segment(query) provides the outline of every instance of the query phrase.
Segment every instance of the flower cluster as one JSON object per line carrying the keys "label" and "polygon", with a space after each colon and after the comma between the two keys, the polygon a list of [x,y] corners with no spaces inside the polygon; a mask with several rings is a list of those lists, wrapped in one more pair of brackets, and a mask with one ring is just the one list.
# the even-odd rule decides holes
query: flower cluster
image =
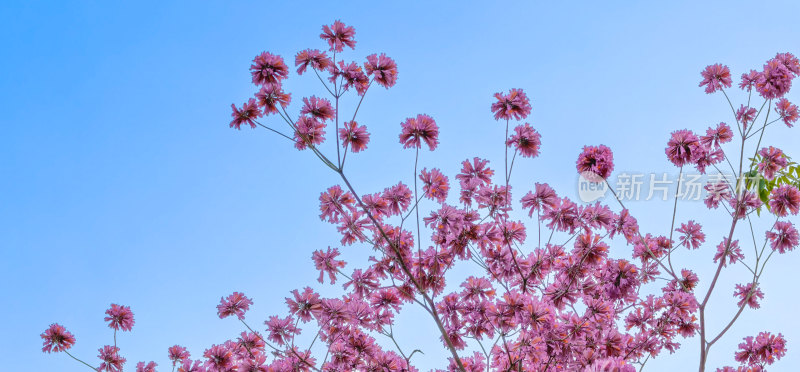
{"label": "flower cluster", "polygon": [[[764,295],[758,284],[770,254],[792,252],[800,243],[798,231],[785,217],[800,213],[800,190],[787,179],[796,169],[780,149],[760,146],[748,166],[743,153],[727,156],[723,147],[738,138],[743,150],[748,138],[762,137],[770,121],[757,128],[762,112],[747,104],[733,111],[737,131],[723,121],[708,128],[703,136],[685,128],[672,133],[665,149],[667,160],[682,170],[691,165],[701,173],[729,159],[741,159],[737,179],[746,175],[763,177],[764,182],[722,181],[706,185],[708,209],[724,208],[731,232],[709,245],[701,224],[692,219],[675,227],[675,211],[666,236],[641,231],[637,220],[619,198],[620,209],[600,203],[578,203],[541,181],[517,200],[511,183],[516,157],[534,158],[540,154],[541,136],[529,123],[509,124],[527,119],[533,107],[522,88],[496,94],[485,115],[506,121],[503,172],[492,169],[498,164],[479,157],[464,160],[452,183],[442,168],[426,166],[419,149],[437,150],[441,126],[428,114],[412,115],[400,123],[399,143],[414,150],[412,188],[398,179],[385,188],[359,194],[344,171],[348,153],[366,151],[371,134],[355,120],[361,103],[373,82],[387,89],[397,84],[397,64],[383,53],[369,55],[363,65],[337,60],[337,54],[356,47],[354,28],[338,21],[323,27],[321,36],[329,50],[305,49],[294,56],[297,75],[313,71],[329,96],[303,98],[295,121],[290,114],[291,95],[281,88],[290,71],[281,57],[265,51],[254,58],[249,72],[259,91],[241,107],[233,106],[232,128],[261,126],[291,141],[298,150],[309,150],[342,181],[319,194],[319,219],[334,226],[345,249],[367,248],[371,255],[359,265],[348,265],[337,246],[313,251],[311,258],[321,284],[341,282],[342,294],[327,296],[309,286],[293,290],[285,300],[287,312],[269,316],[259,332],[245,321],[253,301],[238,291],[220,299],[216,312],[221,319],[235,316],[247,328],[239,337],[208,347],[197,360],[179,344],[168,348],[168,358],[179,372],[353,371],[417,371],[412,362],[417,351],[399,343],[394,334],[404,330],[395,324],[402,309],[414,306],[423,308],[450,359],[442,365],[448,371],[524,371],[567,370],[628,372],[665,352],[673,353],[686,338],[699,336],[702,371],[710,345],[729,329],[714,337],[705,327],[706,305],[721,270],[747,260],[740,245],[743,220],[766,209],[778,219],[763,237],[773,251],[756,250],[754,278],[733,289],[739,311],[759,308]],[[783,52],[767,62],[761,71],[745,73],[739,86],[747,92],[756,91],[769,105],[775,99],[779,119],[790,126],[798,119],[797,108],[784,98],[800,68],[796,57]],[[744,369],[761,370],[786,354],[784,337],[764,332],[744,340],[734,358]],[[584,146],[576,162],[577,172],[598,183],[614,172],[614,156],[609,146]],[[672,254],[715,249],[716,274],[706,292],[698,292],[700,280],[690,268],[673,267]],[[729,67],[714,63],[701,72],[701,85],[710,94],[734,85]],[[45,352],[67,351],[76,343],[73,335],[56,323],[42,334]],[[113,330],[129,331],[135,322],[130,308],[113,304],[106,319]],[[116,344],[100,348],[100,371],[120,371],[125,362]],[[351,91],[359,102],[353,114],[340,121],[340,98]],[[256,120],[274,114],[289,128],[288,134]],[[306,329],[317,335],[308,347],[300,346],[296,339]],[[136,372],[154,372],[156,362],[138,363]],[[325,142],[327,125],[335,125],[335,144]],[[476,270],[463,277],[454,267],[475,264]],[[324,343],[325,357],[311,353],[315,342]],[[515,205],[528,215],[517,216]]]}

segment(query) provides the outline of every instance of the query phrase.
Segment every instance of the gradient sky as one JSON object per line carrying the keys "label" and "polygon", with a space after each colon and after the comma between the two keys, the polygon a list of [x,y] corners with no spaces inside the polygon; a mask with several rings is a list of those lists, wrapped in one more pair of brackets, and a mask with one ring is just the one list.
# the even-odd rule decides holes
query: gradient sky
{"label": "gradient sky", "polygon": [[[376,88],[367,95],[358,117],[373,133],[369,151],[348,158],[348,171],[360,193],[374,192],[400,180],[411,182],[414,154],[396,143],[402,119],[420,113],[431,114],[441,126],[441,148],[421,154],[421,166],[438,166],[451,177],[465,158],[480,155],[502,170],[502,125],[494,121],[488,109],[494,92],[523,87],[533,101],[531,123],[542,135],[542,156],[515,164],[514,179],[518,191],[531,189],[534,182],[548,182],[564,195],[575,197],[576,181],[574,162],[583,145],[604,143],[615,151],[616,172],[676,172],[662,153],[670,131],[677,129],[701,130],[720,121],[734,122],[723,96],[706,94],[697,86],[703,66],[718,62],[730,65],[735,77],[783,51],[798,53],[800,3],[789,1],[759,3],[679,1],[632,5],[617,1],[576,3],[489,2],[387,3],[368,2],[280,4],[273,1],[204,2],[4,1],[0,6],[0,96],[2,131],[0,140],[0,290],[0,348],[4,354],[2,371],[82,371],[87,369],[62,355],[42,355],[39,335],[52,321],[63,324],[78,337],[74,353],[96,365],[97,348],[111,342],[111,332],[101,318],[111,302],[130,305],[137,316],[133,333],[118,336],[129,370],[140,360],[154,360],[167,367],[166,349],[177,342],[199,357],[205,347],[238,335],[242,327],[232,319],[218,320],[215,307],[220,297],[238,289],[256,300],[247,319],[258,327],[268,316],[287,312],[282,299],[293,289],[310,284],[329,296],[341,289],[317,284],[310,252],[339,243],[335,228],[318,220],[317,196],[338,180],[313,157],[263,130],[229,130],[230,103],[240,104],[255,92],[247,70],[254,55],[267,50],[291,60],[299,49],[325,47],[318,37],[321,25],[340,19],[356,28],[357,49],[344,57],[359,60],[372,52],[385,52],[399,63],[399,81],[393,89]],[[772,260],[761,284],[766,296],[759,311],[746,310],[733,330],[712,349],[709,367],[730,364],[740,338],[766,330],[785,334],[790,352],[771,371],[794,371],[800,363],[800,323],[797,319],[796,267],[800,260],[796,252]],[[446,356],[429,319],[411,306],[398,320],[397,336],[406,349],[423,349],[413,360],[424,370],[442,365]],[[678,220],[705,219],[709,242],[699,251],[680,253],[676,265],[697,268],[702,291],[715,268],[710,259],[727,223],[695,201],[679,205]],[[710,329],[717,331],[734,312],[733,283],[745,281],[745,268],[725,270],[710,309]],[[668,232],[672,204],[654,201],[630,204],[644,231]],[[696,368],[698,338],[691,338],[677,354],[662,354],[645,370],[670,371]],[[314,77],[292,75],[285,85],[297,103],[303,96],[324,94]],[[778,126],[766,135],[767,141],[798,157],[797,130]],[[356,246],[342,249],[348,261],[364,263],[368,248]],[[614,240],[612,256],[629,257],[630,248]],[[737,90],[732,98],[740,103],[744,96]],[[466,265],[453,275],[470,272]]]}

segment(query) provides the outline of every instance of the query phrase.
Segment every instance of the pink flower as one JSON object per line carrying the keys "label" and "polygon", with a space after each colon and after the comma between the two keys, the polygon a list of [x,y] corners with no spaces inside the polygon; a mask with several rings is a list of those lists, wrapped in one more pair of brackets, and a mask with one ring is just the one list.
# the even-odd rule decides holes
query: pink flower
{"label": "pink flower", "polygon": [[66,328],[56,323],[54,323],[39,336],[44,340],[42,351],[48,353],[65,351],[69,349],[75,344],[76,340],[72,333],[66,330]]}
{"label": "pink flower", "polygon": [[494,171],[490,168],[488,166],[489,161],[475,157],[470,163],[469,159],[462,161],[462,168],[460,173],[456,177],[463,187],[474,184],[477,185],[487,185],[491,183],[491,178],[494,174]]}
{"label": "pink flower", "polygon": [[421,148],[421,142],[425,142],[431,151],[435,150],[438,144],[439,129],[434,119],[427,115],[423,114],[419,114],[414,118],[408,118],[401,124],[402,130],[399,139],[404,148]]}
{"label": "pink flower", "polygon": [[700,137],[700,142],[705,146],[710,148],[713,147],[719,147],[723,144],[731,141],[733,137],[733,134],[730,127],[724,122],[720,122],[716,128],[708,128],[705,136]]}
{"label": "pink flower", "polygon": [[119,355],[119,348],[114,346],[109,346],[107,345],[102,348],[98,349],[99,353],[98,357],[100,358],[102,362],[98,369],[99,372],[122,372],[124,364],[127,360]]}
{"label": "pink flower", "polygon": [[202,361],[198,360],[194,361],[190,360],[186,360],[178,369],[178,372],[206,372],[206,368],[204,366]]}
{"label": "pink flower", "polygon": [[311,320],[313,315],[318,313],[321,309],[320,300],[320,296],[309,287],[305,287],[303,292],[301,293],[297,290],[292,291],[293,298],[286,298],[285,301],[292,315],[298,316],[303,322],[307,322]]}
{"label": "pink flower", "polygon": [[709,209],[714,208],[714,209],[718,208],[720,202],[728,200],[731,198],[731,191],[730,187],[727,183],[723,181],[718,182],[713,184],[706,184],[703,188],[707,191],[707,195],[704,202]]}
{"label": "pink flower", "polygon": [[584,146],[583,151],[580,155],[576,163],[578,172],[583,175],[590,181],[595,182],[599,182],[604,179],[607,179],[610,175],[614,168],[613,155],[612,150],[603,144],[598,146]]}
{"label": "pink flower", "polygon": [[521,200],[522,208],[526,209],[530,208],[529,215],[530,217],[536,211],[544,211],[557,207],[559,199],[556,193],[548,184],[544,183],[545,184],[535,183],[535,192],[528,192]]}
{"label": "pink flower", "polygon": [[109,315],[103,319],[109,323],[108,326],[115,330],[130,331],[135,323],[133,314],[129,306],[122,306],[115,304],[111,304],[111,307],[104,313]]}
{"label": "pink flower", "polygon": [[527,123],[520,125],[514,128],[514,132],[508,139],[506,143],[509,147],[513,147],[524,157],[534,157],[538,156],[541,143],[540,134]]}
{"label": "pink flower", "polygon": [[446,200],[449,189],[449,183],[448,178],[441,173],[439,169],[434,168],[429,172],[424,168],[420,173],[419,179],[423,182],[423,187],[424,195],[432,200],[435,200],[442,204]]}
{"label": "pink flower", "polygon": [[696,168],[701,174],[705,174],[706,167],[722,162],[724,159],[724,153],[721,148],[713,149],[700,146],[700,152],[695,164]]}
{"label": "pink flower", "polygon": [[370,135],[367,131],[365,126],[358,126],[357,122],[353,121],[343,123],[343,128],[339,128],[339,138],[343,141],[343,146],[347,147],[349,146],[352,152],[356,153],[365,150],[370,139]]}
{"label": "pink flower", "polygon": [[772,213],[780,217],[783,217],[790,213],[795,216],[800,210],[800,193],[797,188],[790,185],[782,185],[772,190],[769,199],[769,203]]}
{"label": "pink flower", "polygon": [[320,122],[313,118],[306,116],[300,116],[295,125],[296,129],[294,134],[295,146],[298,150],[304,150],[309,146],[320,145],[325,139],[324,123]]}
{"label": "pink flower", "polygon": [[175,345],[168,348],[168,358],[172,361],[174,365],[190,358],[190,354],[186,348],[178,345]]}
{"label": "pink flower", "polygon": [[252,82],[257,85],[261,85],[269,83],[279,83],[284,79],[288,77],[288,67],[286,66],[282,57],[266,52],[263,53],[255,57],[250,68],[252,77]]}
{"label": "pink flower", "polygon": [[686,164],[695,163],[702,154],[702,148],[696,135],[690,131],[685,129],[673,132],[665,150],[665,152],[669,160],[676,166],[681,167]]}
{"label": "pink flower", "polygon": [[370,76],[374,74],[374,78],[377,83],[387,89],[395,85],[398,75],[397,66],[394,60],[381,53],[380,56],[373,54],[367,56],[367,62],[363,65],[367,75]]}
{"label": "pink flower", "polygon": [[203,356],[207,359],[206,366],[208,372],[227,372],[233,370],[234,357],[233,352],[223,345],[212,345],[212,347],[205,350]]}
{"label": "pink flower", "polygon": [[268,83],[263,85],[255,96],[258,107],[262,107],[264,116],[273,113],[278,113],[278,105],[285,108],[291,103],[291,94],[283,92],[282,87],[277,83]]}
{"label": "pink flower", "polygon": [[764,295],[760,288],[753,286],[753,283],[749,283],[745,285],[737,284],[734,293],[734,297],[740,298],[738,304],[736,305],[741,307],[746,301],[748,306],[751,308],[756,309],[760,308],[759,300],[764,298]]}
{"label": "pink flower", "polygon": [[308,115],[313,118],[320,121],[331,120],[335,117],[335,113],[330,101],[324,98],[319,98],[312,96],[309,98],[303,98],[304,105],[300,113],[302,115]]}
{"label": "pink flower", "polygon": [[369,84],[369,79],[360,66],[358,66],[354,61],[347,64],[339,60],[338,67],[334,66],[333,69],[332,75],[329,80],[335,83],[340,77],[343,81],[342,86],[345,91],[352,87],[355,88],[359,95],[363,95],[366,91]]}
{"label": "pink flower", "polygon": [[771,146],[768,148],[766,147],[761,149],[758,154],[761,156],[761,160],[758,164],[758,168],[762,175],[768,180],[773,180],[775,177],[775,173],[781,170],[788,165],[788,161],[780,149]]}
{"label": "pink flower", "polygon": [[335,284],[336,280],[336,275],[339,269],[345,267],[346,263],[343,261],[334,259],[340,255],[339,249],[328,247],[327,251],[317,250],[312,253],[312,260],[314,261],[316,269],[320,271],[320,275],[318,279],[319,283],[324,283],[323,278],[327,271],[331,284]]}
{"label": "pink flower", "polygon": [[339,222],[341,216],[348,211],[354,211],[355,198],[353,196],[350,192],[344,192],[340,186],[336,185],[329,188],[324,192],[321,193],[319,198],[320,204],[321,220],[334,223]]}
{"label": "pink flower", "polygon": [[401,211],[406,211],[410,205],[412,200],[412,193],[406,185],[401,182],[396,185],[389,188],[385,189],[382,198],[389,201],[389,209],[393,215],[397,215],[401,213]]}
{"label": "pink flower", "polygon": [[760,74],[755,86],[760,95],[766,99],[780,98],[788,92],[791,87],[793,76],[791,71],[778,59],[772,59],[765,64],[763,72]]}
{"label": "pink flower", "polygon": [[701,73],[703,79],[698,86],[706,86],[704,91],[708,94],[713,93],[718,90],[720,90],[724,87],[729,88],[732,84],[731,74],[728,67],[720,64],[714,64],[706,67]]}
{"label": "pink flower", "polygon": [[760,73],[754,70],[750,70],[749,72],[741,75],[741,81],[739,87],[744,90],[750,91],[757,81],[759,79]]}
{"label": "pink flower", "polygon": [[297,66],[297,74],[302,75],[306,70],[309,67],[317,71],[325,71],[334,64],[329,57],[324,52],[314,49],[307,49],[297,53],[295,57],[295,66]]}
{"label": "pink flower", "polygon": [[245,314],[253,303],[252,300],[247,297],[242,293],[238,292],[234,292],[226,298],[221,298],[220,304],[217,305],[218,315],[221,320],[232,315],[236,315],[238,319],[243,320]]}
{"label": "pink flower", "polygon": [[142,362],[137,363],[136,370],[136,372],[156,372],[156,371],[155,367],[158,365],[154,362],[152,361],[146,364]]}
{"label": "pink flower", "polygon": [[798,106],[794,105],[786,99],[782,97],[776,105],[776,111],[781,117],[784,123],[789,127],[793,127],[794,124],[800,117],[798,113]]}
{"label": "pink flower", "polygon": [[511,89],[507,95],[498,92],[498,93],[493,94],[497,101],[491,105],[491,110],[494,114],[494,118],[498,120],[502,119],[509,120],[512,118],[516,120],[524,119],[531,113],[531,106],[528,98],[522,89]]}
{"label": "pink flower", "polygon": [[355,31],[353,27],[347,26],[337,19],[331,26],[325,25],[322,28],[323,32],[320,36],[320,38],[327,41],[330,47],[329,51],[339,52],[343,51],[344,46],[354,49],[356,42],[354,39]]}
{"label": "pink flower", "polygon": [[256,129],[255,119],[262,116],[262,112],[258,108],[255,99],[251,98],[239,110],[233,103],[231,106],[233,110],[232,115],[233,119],[230,124],[230,127],[239,130],[242,124],[247,124]]}
{"label": "pink flower", "polygon": [[755,209],[760,207],[762,203],[759,197],[753,192],[749,191],[745,191],[736,198],[730,198],[729,200],[732,210],[732,214],[738,219],[744,218],[750,212]]}
{"label": "pink flower", "polygon": [[722,259],[723,266],[727,266],[727,264],[734,264],[738,261],[744,259],[744,255],[742,253],[737,240],[733,240],[730,244],[727,236],[717,247],[717,252],[714,257],[715,264],[719,259]]}
{"label": "pink flower", "polygon": [[747,371],[759,372],[763,370],[762,364],[772,364],[777,360],[781,359],[786,353],[786,341],[781,333],[776,336],[766,332],[762,332],[757,335],[755,339],[751,336],[745,337],[744,342],[739,344],[739,350],[735,354],[735,360],[746,365],[755,368],[747,369]]}
{"label": "pink flower", "polygon": [[276,316],[271,316],[268,321],[265,321],[269,331],[268,339],[280,345],[284,345],[292,339],[295,335],[300,333],[300,329],[293,325],[293,321],[291,317],[280,318]]}
{"label": "pink flower", "polygon": [[738,122],[742,124],[742,127],[745,131],[753,121],[757,113],[756,109],[748,106],[741,105],[739,109],[737,109],[736,114],[736,118]]}
{"label": "pink flower", "polygon": [[800,75],[800,60],[792,54],[787,52],[788,53],[778,53],[774,59],[782,63],[792,74],[796,76]]}
{"label": "pink flower", "polygon": [[772,249],[777,251],[782,254],[795,248],[800,244],[800,235],[792,223],[787,221],[780,221],[775,223],[774,228],[771,230],[766,232],[766,238],[770,241],[770,245]]}
{"label": "pink flower", "polygon": [[675,229],[676,232],[683,234],[679,239],[681,245],[691,249],[697,249],[705,240],[705,235],[702,231],[702,226],[691,220],[685,224],[681,224],[680,228]]}

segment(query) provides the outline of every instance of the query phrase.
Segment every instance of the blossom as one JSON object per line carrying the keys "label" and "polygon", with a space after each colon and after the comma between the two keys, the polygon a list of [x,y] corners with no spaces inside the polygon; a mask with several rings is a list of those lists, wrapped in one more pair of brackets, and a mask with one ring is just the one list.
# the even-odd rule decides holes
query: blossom
{"label": "blossom", "polygon": [[333,68],[332,76],[328,79],[335,84],[340,77],[343,81],[341,87],[346,90],[354,87],[359,95],[363,95],[366,91],[369,84],[369,79],[360,66],[353,62],[346,64],[342,61],[339,61],[338,66]]}
{"label": "blossom", "polygon": [[320,296],[309,287],[305,287],[302,293],[297,290],[292,291],[293,298],[286,298],[285,301],[292,315],[298,316],[303,322],[309,322],[312,318],[312,314],[317,314],[321,309],[320,300]]}
{"label": "blossom", "polygon": [[129,306],[122,306],[115,304],[111,304],[111,307],[104,313],[109,315],[103,319],[109,323],[108,326],[115,330],[130,331],[135,323],[133,314]]}
{"label": "blossom", "polygon": [[118,347],[106,345],[99,349],[98,348],[99,353],[98,357],[100,358],[102,362],[98,369],[99,372],[122,372],[124,363],[126,362],[126,359],[122,357],[118,354],[120,349]]}
{"label": "blossom", "polygon": [[291,93],[284,93],[280,84],[276,83],[267,83],[262,86],[255,96],[257,105],[263,109],[263,114],[268,115],[272,113],[278,113],[278,105],[285,109],[290,104],[291,100]]}
{"label": "blossom", "polygon": [[791,53],[780,53],[776,54],[774,60],[778,61],[784,65],[792,74],[796,76],[800,75],[800,60]]}
{"label": "blossom", "polygon": [[335,117],[335,113],[330,101],[324,98],[318,98],[314,95],[309,98],[303,98],[304,105],[300,113],[302,115],[308,115],[313,118],[320,121],[330,120]]}
{"label": "blossom", "polygon": [[750,70],[749,72],[741,75],[741,81],[739,87],[744,90],[750,91],[756,83],[759,78],[760,73],[754,70]]}
{"label": "blossom", "polygon": [[491,178],[494,174],[494,171],[490,168],[488,166],[489,161],[478,157],[474,157],[471,163],[469,159],[462,161],[462,168],[460,173],[456,177],[464,188],[470,185],[481,186],[491,184]]}
{"label": "blossom", "polygon": [[284,79],[288,77],[288,69],[282,57],[267,52],[263,52],[255,57],[250,68],[253,83],[257,85],[261,85],[269,83],[279,83]]}
{"label": "blossom", "polygon": [[395,61],[383,53],[378,56],[377,54],[372,54],[366,57],[367,61],[364,65],[364,69],[367,75],[370,76],[374,74],[374,78],[377,83],[387,89],[395,85],[398,73]]}
{"label": "blossom", "polygon": [[800,210],[800,191],[792,185],[782,185],[772,190],[769,197],[769,203],[772,213],[780,217],[783,217],[790,213],[795,216]]}
{"label": "blossom", "polygon": [[201,360],[196,360],[194,361],[186,359],[183,363],[178,369],[178,372],[207,372]]}
{"label": "blossom", "polygon": [[314,251],[312,255],[312,260],[314,261],[316,269],[320,271],[320,275],[318,279],[319,283],[324,283],[324,275],[327,271],[331,284],[336,283],[336,275],[339,269],[345,267],[346,263],[343,261],[334,259],[340,255],[339,249],[328,247],[326,252],[319,250]]}
{"label": "blossom", "polygon": [[714,91],[720,90],[724,87],[729,88],[732,84],[731,74],[728,67],[720,64],[714,64],[706,67],[701,73],[703,79],[699,84],[700,87],[705,86],[705,92],[708,94],[716,92]]}
{"label": "blossom", "polygon": [[736,112],[736,118],[739,123],[741,123],[743,130],[746,130],[753,121],[757,113],[756,109],[748,106],[740,105],[740,107]]}
{"label": "blossom", "polygon": [[155,367],[158,365],[154,362],[152,361],[146,364],[142,362],[137,363],[136,368],[136,372],[156,372]]}
{"label": "blossom", "polygon": [[749,283],[745,285],[736,284],[734,293],[734,297],[738,297],[739,301],[736,305],[741,307],[746,301],[748,306],[751,308],[756,309],[760,308],[758,301],[764,298],[764,294],[758,287],[754,287],[753,283]]}
{"label": "blossom", "polygon": [[302,75],[308,67],[318,71],[322,71],[326,70],[334,64],[326,54],[327,53],[314,49],[307,49],[297,53],[295,57],[295,65],[297,67],[297,74]]}
{"label": "blossom", "polygon": [[719,147],[723,144],[731,141],[733,137],[733,134],[730,127],[724,122],[720,122],[716,128],[708,128],[705,136],[700,136],[700,143],[709,148],[714,147]]}
{"label": "blossom", "polygon": [[318,121],[311,117],[301,115],[295,125],[296,129],[294,134],[295,146],[298,150],[304,150],[309,146],[320,145],[325,139],[325,130],[324,132],[325,124],[322,122]]}
{"label": "blossom", "polygon": [[788,165],[788,161],[783,153],[780,149],[770,146],[761,149],[758,153],[761,157],[761,160],[758,164],[758,168],[767,180],[774,180],[776,172],[781,170]]}
{"label": "blossom", "polygon": [[440,203],[444,203],[449,190],[449,183],[448,178],[441,173],[439,169],[434,168],[429,172],[424,168],[420,173],[419,179],[423,182],[423,187],[424,195],[432,200],[436,200]]}
{"label": "blossom", "polygon": [[766,238],[770,241],[770,245],[772,249],[777,251],[782,254],[795,248],[800,244],[800,235],[792,223],[787,221],[777,221],[772,230],[766,232]]}
{"label": "blossom", "polygon": [[720,258],[722,261],[722,265],[726,267],[728,263],[733,264],[745,258],[742,253],[737,240],[729,241],[727,237],[717,246],[717,251],[715,255],[713,261],[716,263]]}
{"label": "blossom", "polygon": [[542,211],[551,209],[557,206],[558,202],[558,197],[554,190],[546,183],[543,184],[537,183],[535,185],[535,192],[528,192],[521,200],[522,208],[526,209],[530,208],[529,216],[533,215],[534,211]]}
{"label": "blossom", "polygon": [[407,210],[411,203],[412,199],[412,193],[406,185],[401,182],[396,185],[384,190],[382,198],[389,201],[389,209],[393,215],[398,215],[403,211]]}
{"label": "blossom", "polygon": [[593,182],[599,182],[603,179],[607,179],[614,168],[612,150],[603,144],[598,146],[584,146],[583,151],[579,156],[576,163],[578,172],[588,179]]}
{"label": "blossom", "polygon": [[506,141],[507,146],[512,147],[512,146],[524,157],[534,157],[538,156],[541,143],[541,137],[539,133],[527,123],[520,125],[514,128],[514,132]]}
{"label": "blossom", "polygon": [[702,225],[695,223],[692,219],[685,224],[681,224],[680,228],[675,229],[676,232],[683,234],[679,239],[681,245],[691,249],[697,249],[705,240],[705,235],[702,231]]}
{"label": "blossom", "polygon": [[351,152],[356,153],[365,150],[370,139],[370,135],[367,131],[365,126],[360,126],[354,121],[353,121],[343,123],[343,127],[339,129],[339,138],[343,141],[343,146],[348,147],[349,145]]}
{"label": "blossom", "polygon": [[434,119],[427,115],[423,114],[419,114],[414,118],[408,118],[401,124],[402,130],[399,139],[404,148],[421,148],[421,142],[425,142],[431,151],[435,150],[438,144],[439,129]]}
{"label": "blossom", "polygon": [[706,184],[703,188],[707,191],[707,195],[704,202],[709,209],[713,208],[716,209],[721,201],[729,200],[731,197],[731,192],[730,185],[724,181],[718,181],[720,182]]}
{"label": "blossom", "polygon": [[772,59],[765,64],[763,72],[759,74],[758,80],[756,81],[755,88],[763,98],[768,99],[780,98],[786,94],[791,87],[793,76],[791,71],[778,59]]}
{"label": "blossom", "polygon": [[48,353],[65,351],[71,348],[76,342],[75,337],[60,324],[54,323],[39,336],[44,340],[42,351]]}
{"label": "blossom", "polygon": [[324,192],[321,193],[319,198],[320,204],[320,219],[324,221],[333,222],[331,223],[339,222],[341,216],[346,212],[345,207],[349,212],[354,210],[355,199],[350,192],[344,192],[340,186],[336,185],[329,188]]}
{"label": "blossom", "polygon": [[168,348],[168,358],[172,361],[174,365],[190,358],[190,354],[186,348],[178,345],[175,345]]}
{"label": "blossom", "polygon": [[205,350],[203,355],[207,360],[206,364],[208,372],[226,372],[231,370],[234,362],[234,353],[223,345],[212,345],[211,348]]}
{"label": "blossom", "polygon": [[284,345],[297,334],[300,334],[300,329],[293,325],[293,321],[291,317],[280,318],[276,316],[272,316],[264,323],[267,325],[269,334],[268,339],[280,345]]}
{"label": "blossom", "polygon": [[665,152],[669,160],[676,166],[681,167],[686,164],[695,163],[700,155],[702,154],[702,148],[696,135],[690,131],[685,129],[673,132],[665,150]]}
{"label": "blossom", "polygon": [[789,127],[793,127],[794,124],[800,117],[798,113],[798,107],[787,100],[787,99],[783,98],[778,101],[775,110],[780,116],[784,123]]}
{"label": "blossom", "polygon": [[753,192],[749,191],[745,191],[736,198],[730,198],[729,202],[732,208],[732,214],[738,219],[746,217],[747,213],[752,210],[760,207],[762,203],[759,197]]}
{"label": "blossom", "polygon": [[232,315],[236,315],[238,319],[243,320],[245,314],[253,303],[252,300],[247,297],[242,293],[238,292],[234,292],[226,298],[221,298],[220,304],[217,305],[218,318],[223,319]]}
{"label": "blossom", "polygon": [[233,117],[229,127],[238,129],[239,131],[242,124],[247,124],[254,128],[256,127],[255,119],[262,116],[262,112],[258,108],[255,99],[251,98],[239,109],[233,103],[231,106],[233,111],[231,116]]}
{"label": "blossom", "polygon": [[329,51],[339,52],[343,51],[344,46],[350,47],[351,49],[355,48],[356,41],[354,39],[355,31],[352,26],[347,26],[337,19],[331,26],[325,25],[322,28],[323,32],[320,36],[320,38],[327,41],[330,47]]}
{"label": "blossom", "polygon": [[[767,332],[761,332],[754,338],[751,336],[745,337],[743,343],[738,344],[739,350],[735,354],[735,360],[749,366],[758,367],[762,364],[772,364],[777,360],[782,358],[786,352],[786,341],[782,334],[774,335]],[[754,371],[763,369],[759,368],[757,369],[751,369]]]}
{"label": "blossom", "polygon": [[491,110],[494,114],[494,118],[498,120],[502,119],[509,120],[512,118],[516,120],[524,119],[531,113],[531,106],[528,98],[522,89],[511,89],[508,94],[505,95],[499,92],[494,94],[497,101],[491,105]]}

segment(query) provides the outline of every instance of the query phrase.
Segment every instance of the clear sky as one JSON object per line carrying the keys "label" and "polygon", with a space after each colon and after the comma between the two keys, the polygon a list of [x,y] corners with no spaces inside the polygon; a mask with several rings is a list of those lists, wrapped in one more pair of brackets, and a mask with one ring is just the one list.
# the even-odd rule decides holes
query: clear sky
{"label": "clear sky", "polygon": [[[287,312],[282,299],[293,289],[310,284],[329,296],[341,289],[317,285],[310,252],[339,244],[335,228],[318,220],[317,196],[337,181],[310,153],[300,152],[266,131],[228,129],[231,102],[239,104],[254,93],[248,70],[252,58],[265,49],[290,60],[302,48],[323,48],[319,27],[339,19],[356,28],[357,49],[344,57],[359,60],[372,52],[384,52],[398,61],[399,79],[395,89],[370,91],[358,116],[373,134],[368,152],[349,158],[349,171],[358,190],[372,193],[400,180],[410,183],[414,156],[396,143],[402,119],[420,113],[430,114],[440,124],[442,145],[435,153],[423,152],[422,166],[437,166],[453,177],[462,159],[484,156],[502,169],[502,128],[488,112],[493,92],[523,87],[533,101],[531,123],[542,135],[542,156],[515,164],[516,189],[527,190],[536,182],[548,182],[564,195],[575,197],[575,160],[583,144],[606,144],[614,150],[618,171],[676,172],[662,153],[670,130],[687,128],[699,131],[720,121],[734,122],[722,95],[706,95],[698,86],[700,69],[716,61],[730,65],[735,77],[783,51],[800,53],[799,2],[674,1],[632,5],[617,1],[576,3],[507,1],[501,2],[341,2],[279,4],[273,1],[207,2],[5,1],[0,4],[0,124],[0,294],[0,346],[3,371],[80,371],[87,369],[62,355],[42,355],[39,334],[52,322],[60,322],[78,337],[74,353],[95,364],[98,347],[111,342],[111,332],[101,318],[111,302],[130,305],[137,316],[133,333],[118,336],[129,370],[139,360],[154,360],[167,367],[166,347],[181,343],[198,357],[207,346],[236,336],[242,329],[233,319],[218,320],[215,309],[220,297],[238,289],[256,300],[247,319],[259,326],[268,316]],[[790,352],[771,371],[793,371],[800,363],[800,323],[797,319],[797,252],[772,260],[762,282],[766,297],[759,311],[747,310],[727,337],[712,348],[710,367],[732,363],[734,349],[743,336],[766,330],[785,334]],[[398,338],[407,347],[425,351],[413,359],[424,369],[442,365],[445,355],[429,320],[414,309],[399,318]],[[734,313],[733,284],[744,281],[745,269],[738,267],[724,272],[710,312],[712,331]],[[697,267],[703,290],[714,268],[710,261],[724,226],[707,222],[708,243],[697,252],[681,252],[678,265]],[[639,202],[630,205],[645,231],[668,232],[671,203]],[[662,354],[647,370],[670,371],[696,368],[698,338],[691,338],[676,355]],[[766,139],[791,155],[800,156],[797,131],[779,126]],[[303,96],[323,94],[313,76],[293,76],[285,83],[297,103]],[[679,206],[678,220],[713,218],[698,201]],[[368,254],[365,247],[347,247],[344,256],[358,263]],[[629,257],[630,248],[615,240],[611,255]]]}

